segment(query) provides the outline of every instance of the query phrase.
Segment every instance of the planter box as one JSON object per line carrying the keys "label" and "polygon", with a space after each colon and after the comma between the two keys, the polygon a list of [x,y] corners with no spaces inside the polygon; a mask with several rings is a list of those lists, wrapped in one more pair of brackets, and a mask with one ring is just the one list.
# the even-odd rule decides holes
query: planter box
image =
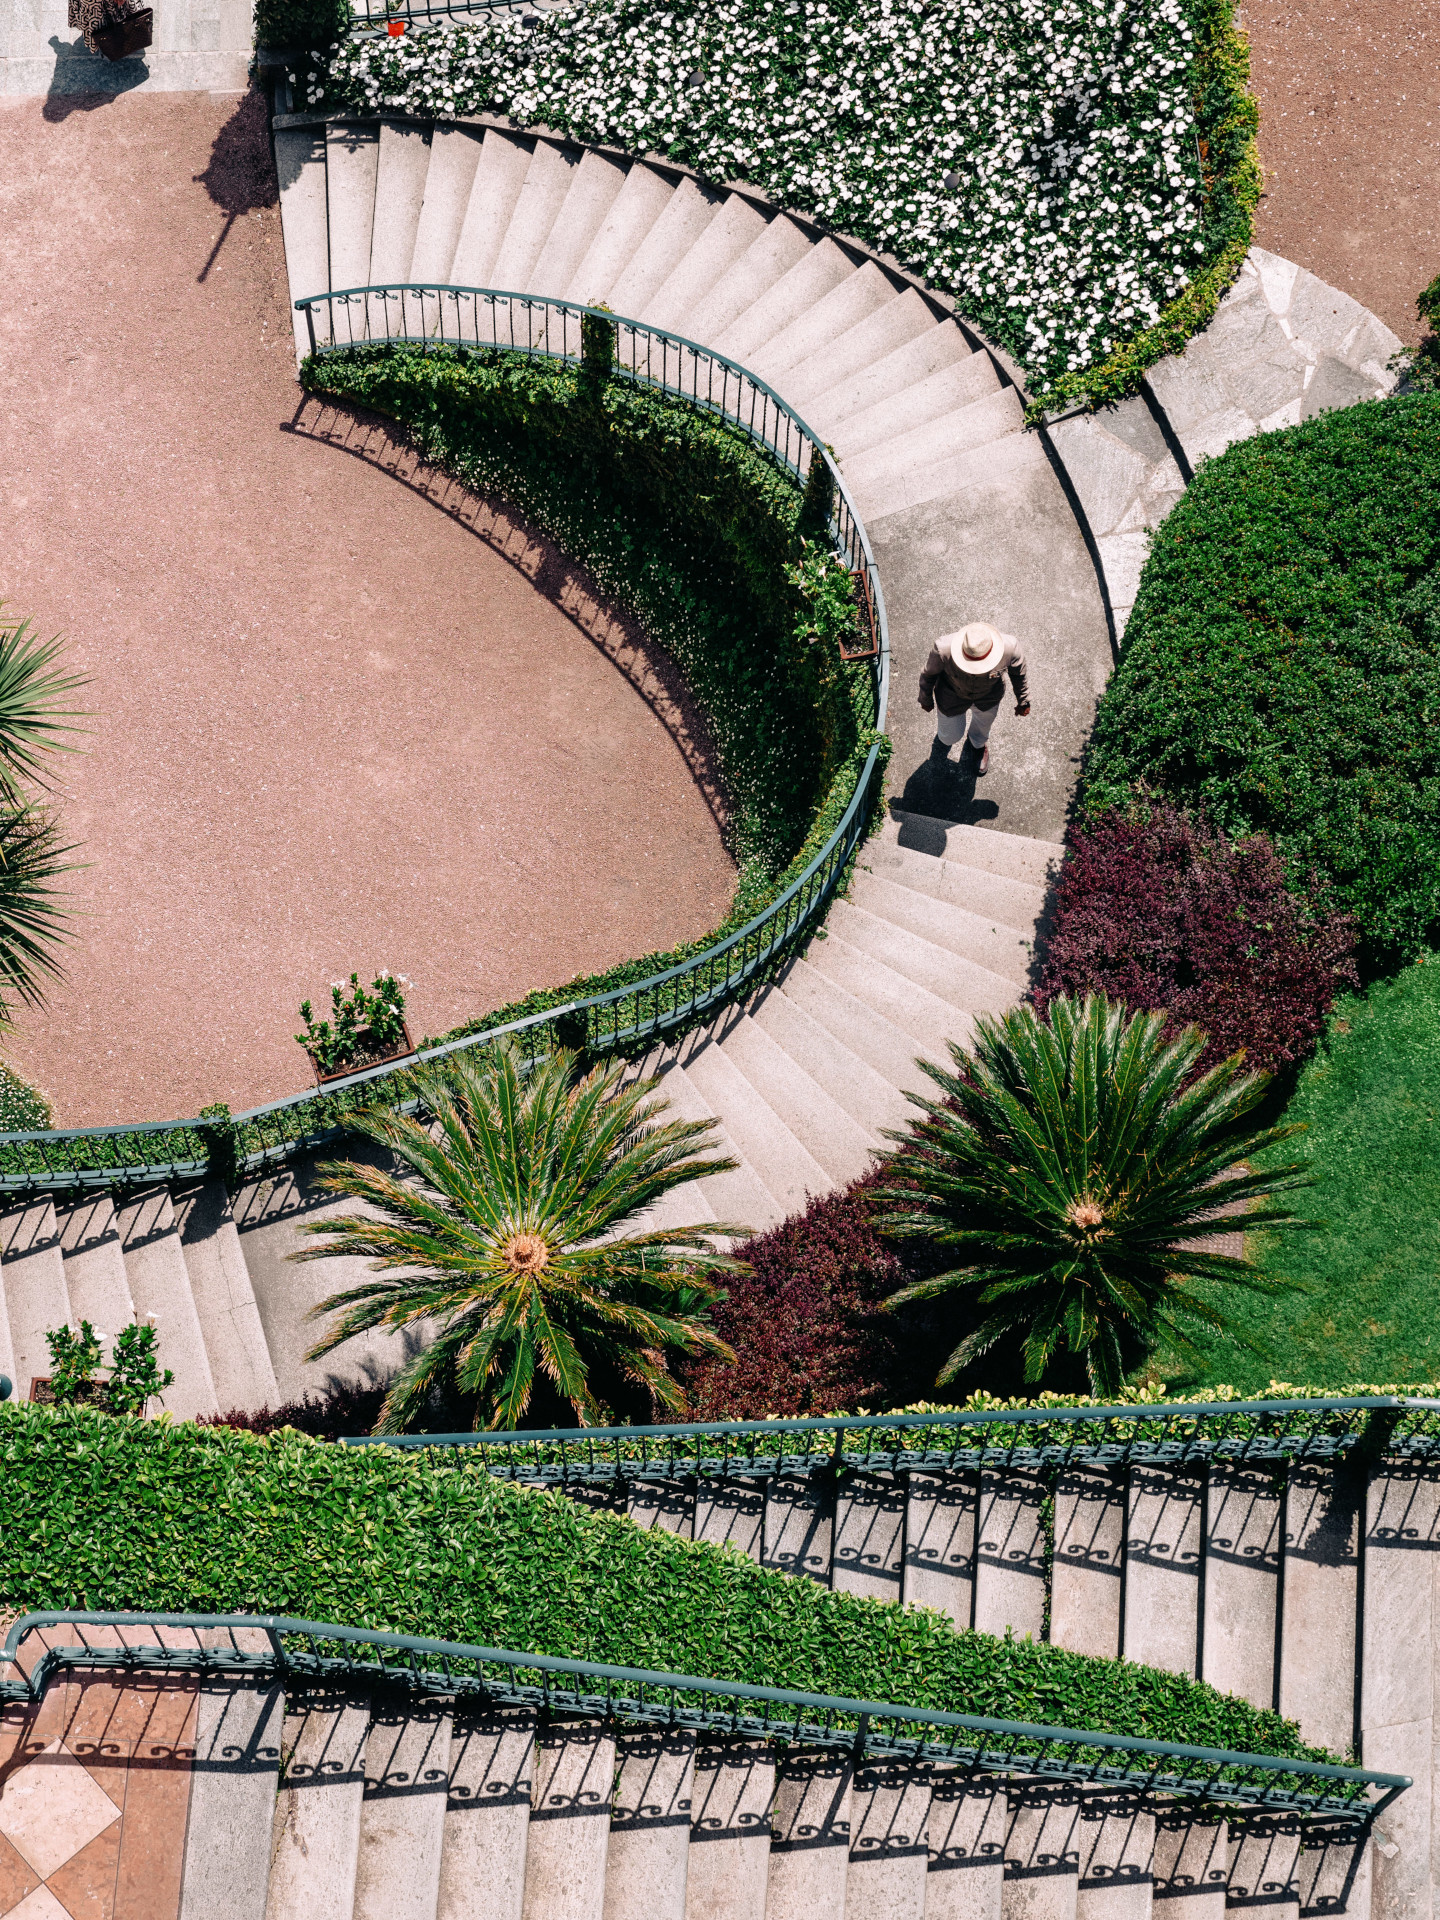
{"label": "planter box", "polygon": [[[32,1404],[54,1406],[56,1402],[51,1376],[32,1377],[29,1399]],[[91,1404],[100,1402],[104,1383],[92,1380],[78,1397],[78,1404]]]}
{"label": "planter box", "polygon": [[153,43],[153,8],[142,8],[107,26],[94,31],[93,37],[96,48],[112,63],[143,51]]}
{"label": "planter box", "polygon": [[[406,1024],[402,1018],[403,1046],[396,1051],[365,1053],[344,1067],[323,1072],[314,1054],[308,1056],[315,1071],[317,1085],[321,1086],[379,1066],[403,1059],[416,1050]],[[369,1030],[361,1029],[357,1039],[363,1042]]]}

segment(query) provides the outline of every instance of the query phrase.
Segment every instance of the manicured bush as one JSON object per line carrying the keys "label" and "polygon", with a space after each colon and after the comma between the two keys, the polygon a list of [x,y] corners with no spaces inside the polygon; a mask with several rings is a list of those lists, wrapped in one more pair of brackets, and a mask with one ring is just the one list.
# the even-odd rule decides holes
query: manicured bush
{"label": "manicured bush", "polygon": [[576,1506],[562,1495],[515,1490],[454,1455],[331,1448],[289,1433],[270,1437],[108,1418],[92,1411],[0,1408],[0,1607],[275,1612],[455,1641],[1234,1749],[1326,1759],[1279,1716],[1175,1674],[955,1629],[942,1615],[826,1591],[810,1581],[763,1570],[731,1551],[690,1543]]}
{"label": "manicured bush", "polygon": [[1131,804],[1140,785],[1180,806],[1198,809],[1230,839],[1268,832],[1298,892],[1318,873],[1338,910],[1355,915],[1365,967],[1391,966],[1440,937],[1440,401],[1421,395],[1350,407],[1290,429],[1238,442],[1205,464],[1155,536],[1116,672],[1102,697],[1085,768],[1084,809],[1088,817]]}
{"label": "manicured bush", "polygon": [[1282,866],[1265,834],[1234,843],[1173,806],[1145,805],[1098,814],[1070,832],[1035,1004],[1042,1013],[1056,996],[1100,992],[1136,1011],[1169,1011],[1168,1034],[1195,1023],[1209,1035],[1200,1070],[1243,1048],[1247,1065],[1271,1071],[1296,1064],[1312,1052],[1337,991],[1359,984],[1352,959],[1353,924],[1289,891]]}
{"label": "manicured bush", "polygon": [[327,48],[340,39],[350,28],[353,14],[348,0],[256,0],[254,15],[256,47],[273,49],[308,50]]}
{"label": "manicured bush", "polygon": [[1105,400],[1133,387],[1142,371],[1207,321],[1243,258],[1260,189],[1245,45],[1234,30],[1231,0],[1151,0],[1107,10],[1064,0],[954,0],[816,0],[780,7],[767,0],[682,0],[658,11],[645,0],[595,0],[526,19],[513,11],[406,33],[400,40],[351,39],[310,78],[309,103],[430,117],[491,111],[640,154],[659,151],[717,181],[753,181],[779,202],[897,257],[939,289],[1027,367],[1036,396]]}

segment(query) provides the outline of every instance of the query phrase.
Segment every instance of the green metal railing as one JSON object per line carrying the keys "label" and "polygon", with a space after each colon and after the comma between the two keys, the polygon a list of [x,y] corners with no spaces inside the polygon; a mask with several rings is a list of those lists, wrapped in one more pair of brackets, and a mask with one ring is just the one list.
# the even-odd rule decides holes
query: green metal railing
{"label": "green metal railing", "polygon": [[1086,1407],[1006,1409],[660,1426],[363,1437],[344,1440],[347,1447],[464,1448],[494,1477],[540,1485],[703,1477],[758,1478],[831,1469],[870,1473],[996,1468],[1018,1470],[1063,1468],[1067,1465],[1178,1466],[1217,1462],[1328,1462],[1352,1453],[1428,1458],[1440,1455],[1440,1400],[1377,1395],[1365,1396]]}
{"label": "green metal railing", "polygon": [[[0,1194],[115,1188],[200,1178],[216,1170],[237,1181],[342,1137],[351,1111],[379,1100],[404,1112],[415,1109],[403,1078],[416,1066],[514,1034],[536,1055],[567,1045],[598,1056],[639,1049],[715,1015],[755,986],[818,925],[867,831],[883,774],[878,746],[871,749],[835,830],[799,876],[745,926],[689,959],[639,982],[571,1002],[237,1114],[100,1128],[0,1134]],[[572,363],[582,358],[586,322],[609,328],[619,374],[726,420],[799,482],[819,463],[831,501],[829,539],[855,578],[873,727],[883,730],[888,692],[889,646],[883,592],[868,538],[828,449],[780,395],[735,362],[692,342],[595,308],[498,290],[407,285],[347,289],[300,300],[315,351],[323,353],[358,345],[435,345],[514,352]]]}
{"label": "green metal railing", "polygon": [[[1410,1777],[1307,1761],[1184,1745],[1104,1732],[996,1719],[427,1639],[274,1615],[63,1612],[28,1613],[12,1626],[0,1658],[18,1677],[0,1680],[0,1699],[34,1704],[54,1674],[77,1668],[273,1675],[284,1681],[398,1685],[413,1692],[636,1726],[663,1727],[849,1753],[857,1760],[908,1759],[1008,1775],[1119,1788],[1155,1796],[1361,1821],[1372,1819],[1411,1783]],[[42,1646],[27,1662],[25,1643],[34,1635]]]}

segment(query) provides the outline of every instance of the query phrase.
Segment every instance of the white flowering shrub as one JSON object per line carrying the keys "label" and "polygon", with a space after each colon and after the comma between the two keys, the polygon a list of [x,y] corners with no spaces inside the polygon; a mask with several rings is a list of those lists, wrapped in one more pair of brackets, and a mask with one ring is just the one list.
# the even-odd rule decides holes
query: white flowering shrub
{"label": "white flowering shrub", "polygon": [[723,0],[656,7],[633,0],[593,0],[526,25],[514,13],[340,43],[308,83],[309,102],[432,117],[491,110],[631,151],[664,153],[715,180],[748,179],[776,200],[893,255],[938,288],[1024,364],[1038,393],[1082,372],[1157,319],[1193,277],[1207,252],[1205,195],[1194,109],[1197,36],[1181,0]]}

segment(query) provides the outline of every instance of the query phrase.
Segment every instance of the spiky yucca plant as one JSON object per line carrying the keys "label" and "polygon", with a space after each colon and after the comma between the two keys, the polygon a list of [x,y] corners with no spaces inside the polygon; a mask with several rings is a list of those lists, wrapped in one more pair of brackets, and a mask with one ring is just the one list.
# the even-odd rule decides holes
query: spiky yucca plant
{"label": "spiky yucca plant", "polygon": [[74,749],[65,736],[78,730],[79,712],[60,703],[84,684],[84,676],[62,673],[56,666],[61,644],[58,638],[43,643],[33,631],[31,621],[7,615],[0,602],[0,798],[12,807],[24,806],[24,780],[49,785],[48,755]]}
{"label": "spiky yucca plant", "polygon": [[1000,1342],[1018,1341],[1032,1383],[1064,1352],[1083,1358],[1095,1393],[1114,1393],[1131,1365],[1164,1334],[1183,1352],[1190,1347],[1186,1322],[1224,1329],[1224,1316],[1184,1284],[1201,1278],[1268,1290],[1271,1285],[1249,1261],[1206,1250],[1204,1243],[1236,1229],[1217,1209],[1245,1206],[1245,1228],[1306,1226],[1274,1197],[1310,1183],[1299,1162],[1257,1171],[1243,1163],[1301,1129],[1257,1124],[1254,1116],[1267,1076],[1245,1072],[1239,1053],[1187,1084],[1207,1040],[1195,1027],[1166,1042],[1164,1012],[1133,1016],[1100,996],[1052,1001],[1046,1022],[1027,1007],[976,1022],[973,1056],[952,1043],[953,1072],[921,1061],[943,1097],[910,1096],[926,1115],[906,1133],[874,1198],[885,1230],[899,1239],[930,1242],[955,1256],[953,1269],[899,1290],[890,1306],[970,1289],[982,1316],[939,1371],[941,1384]]}
{"label": "spiky yucca plant", "polygon": [[738,1224],[634,1231],[640,1212],[687,1181],[736,1166],[731,1159],[700,1157],[713,1142],[713,1123],[662,1119],[668,1103],[654,1080],[626,1080],[620,1061],[581,1074],[574,1055],[562,1051],[529,1067],[511,1039],[415,1072],[415,1090],[435,1125],[377,1110],[355,1114],[351,1124],[397,1157],[400,1176],[357,1163],[332,1163],[322,1170],[328,1190],[366,1202],[372,1212],[311,1223],[316,1243],[291,1257],[308,1260],[346,1254],[369,1259],[376,1277],[332,1295],[313,1311],[342,1316],[309,1357],[318,1359],[358,1332],[430,1322],[437,1328],[433,1342],[402,1365],[388,1391],[375,1431],[402,1432],[435,1385],[453,1378],[462,1393],[477,1395],[477,1423],[512,1429],[525,1416],[538,1369],[587,1425],[605,1417],[589,1376],[598,1362],[645,1389],[667,1410],[683,1411],[683,1396],[667,1367],[669,1353],[733,1355],[705,1318],[720,1293],[715,1276],[741,1267],[714,1243],[749,1232]]}

